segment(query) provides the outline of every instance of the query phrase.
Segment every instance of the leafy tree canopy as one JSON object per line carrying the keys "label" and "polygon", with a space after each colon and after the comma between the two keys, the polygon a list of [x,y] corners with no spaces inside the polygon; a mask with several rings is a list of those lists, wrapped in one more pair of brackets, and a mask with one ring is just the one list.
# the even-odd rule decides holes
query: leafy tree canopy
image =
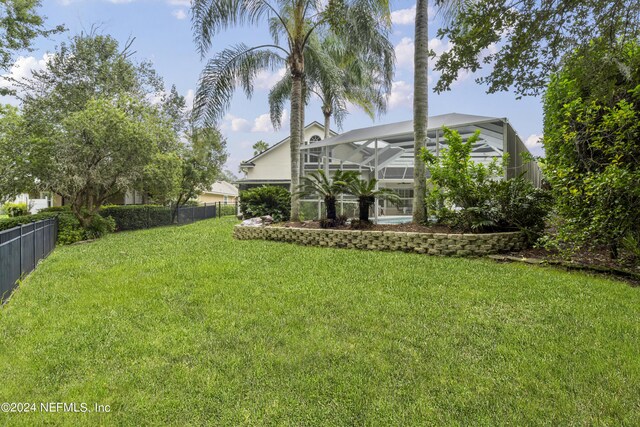
{"label": "leafy tree canopy", "polygon": [[518,95],[538,95],[546,88],[550,74],[558,70],[564,56],[579,47],[587,45],[594,37],[598,37],[612,55],[622,51],[627,41],[637,39],[640,33],[640,2],[633,0],[625,0],[613,2],[601,0],[575,1],[571,0],[549,1],[525,0],[485,0],[458,2],[437,1],[445,7],[446,24],[438,33],[440,38],[447,38],[454,44],[451,50],[442,54],[436,62],[435,69],[443,73],[435,87],[436,92],[448,90],[462,70],[478,71],[489,64],[493,69],[486,75],[478,78],[477,82],[488,85],[489,93],[507,90],[513,87]]}
{"label": "leafy tree canopy", "polygon": [[[5,0],[0,3],[0,69],[5,70],[11,66],[13,62],[15,52],[21,50],[30,50],[32,41],[36,38],[40,36],[46,37],[54,33],[64,31],[64,27],[61,25],[51,29],[46,29],[44,25],[44,17],[38,14],[36,9],[40,7],[41,0]],[[5,88],[0,88],[0,94],[5,95],[12,92]]]}
{"label": "leafy tree canopy", "polygon": [[608,244],[614,257],[624,241],[631,242],[640,254],[640,166],[640,43],[631,40],[612,52],[607,38],[599,38],[565,57],[563,69],[553,75],[545,96],[544,111],[544,133],[543,144],[545,148],[544,173],[552,188],[560,220],[558,229],[560,240],[567,241],[575,245]]}

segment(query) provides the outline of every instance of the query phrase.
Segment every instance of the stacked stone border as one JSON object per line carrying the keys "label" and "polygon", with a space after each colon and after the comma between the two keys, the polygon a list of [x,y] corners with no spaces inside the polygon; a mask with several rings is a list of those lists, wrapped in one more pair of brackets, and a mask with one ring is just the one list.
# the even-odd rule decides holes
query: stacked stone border
{"label": "stacked stone border", "polygon": [[354,230],[312,229],[274,226],[252,227],[236,225],[234,229],[234,238],[241,240],[249,240],[256,239],[295,243],[307,246],[317,246],[341,248],[352,248],[383,251],[398,251],[413,252],[432,255],[457,256],[481,256],[503,252],[520,250],[525,246],[526,238],[521,232],[488,233],[484,234],[457,234]]}

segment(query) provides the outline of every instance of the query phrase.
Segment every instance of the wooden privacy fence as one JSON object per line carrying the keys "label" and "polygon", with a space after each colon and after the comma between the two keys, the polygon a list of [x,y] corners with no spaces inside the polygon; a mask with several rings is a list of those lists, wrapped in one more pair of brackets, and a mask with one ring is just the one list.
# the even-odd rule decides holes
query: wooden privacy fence
{"label": "wooden privacy fence", "polygon": [[55,247],[57,237],[58,221],[57,217],[21,225],[0,232],[0,301],[4,302],[14,289],[21,278],[34,270],[39,261],[46,257]]}

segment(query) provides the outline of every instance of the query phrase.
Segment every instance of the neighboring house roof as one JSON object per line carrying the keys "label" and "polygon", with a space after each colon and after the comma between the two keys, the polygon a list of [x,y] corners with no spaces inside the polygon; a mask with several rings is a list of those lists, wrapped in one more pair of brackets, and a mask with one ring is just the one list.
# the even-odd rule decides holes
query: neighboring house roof
{"label": "neighboring house roof", "polygon": [[219,194],[221,195],[237,197],[239,193],[237,187],[230,183],[225,181],[216,181],[209,190],[205,191],[205,193],[212,194]]}
{"label": "neighboring house roof", "polygon": [[[254,166],[253,162],[264,155],[268,153],[273,149],[284,143],[288,142],[290,138],[289,135],[283,139],[275,144],[271,146],[266,150],[259,153],[250,159],[245,161],[241,161],[241,166]],[[324,125],[323,125],[317,121],[313,121],[304,127],[304,131],[312,126],[318,126],[324,130]],[[338,133],[330,129],[331,136],[339,135]]]}

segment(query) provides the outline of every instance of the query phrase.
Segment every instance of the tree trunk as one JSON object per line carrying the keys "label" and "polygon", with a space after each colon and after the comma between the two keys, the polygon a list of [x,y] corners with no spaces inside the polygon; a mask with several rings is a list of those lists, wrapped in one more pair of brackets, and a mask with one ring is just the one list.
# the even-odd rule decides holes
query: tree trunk
{"label": "tree trunk", "polygon": [[428,45],[428,0],[417,0],[416,7],[415,30],[414,77],[414,164],[414,186],[413,209],[413,221],[417,223],[424,223],[427,219],[426,204],[425,200],[426,194],[426,167],[420,156],[421,149],[426,146],[428,123],[428,56],[429,52]]}
{"label": "tree trunk", "polygon": [[374,197],[366,196],[362,196],[358,198],[359,206],[359,219],[365,222],[369,222],[369,211],[370,207],[375,201]]}
{"label": "tree trunk", "polygon": [[324,138],[325,140],[329,138],[330,136],[330,121],[332,112],[323,108],[324,122]]}
{"label": "tree trunk", "polygon": [[327,215],[327,219],[332,220],[336,220],[337,218],[336,205],[336,201],[335,197],[331,196],[329,196],[324,198],[326,209]]}
{"label": "tree trunk", "polygon": [[[297,193],[300,180],[300,148],[303,137],[303,131],[301,123],[303,106],[302,91],[302,72],[291,67],[292,79],[291,106],[290,129],[290,145],[291,167],[291,184],[290,188],[291,192],[291,221],[299,221],[299,196]],[[295,59],[291,61],[295,64]]]}

